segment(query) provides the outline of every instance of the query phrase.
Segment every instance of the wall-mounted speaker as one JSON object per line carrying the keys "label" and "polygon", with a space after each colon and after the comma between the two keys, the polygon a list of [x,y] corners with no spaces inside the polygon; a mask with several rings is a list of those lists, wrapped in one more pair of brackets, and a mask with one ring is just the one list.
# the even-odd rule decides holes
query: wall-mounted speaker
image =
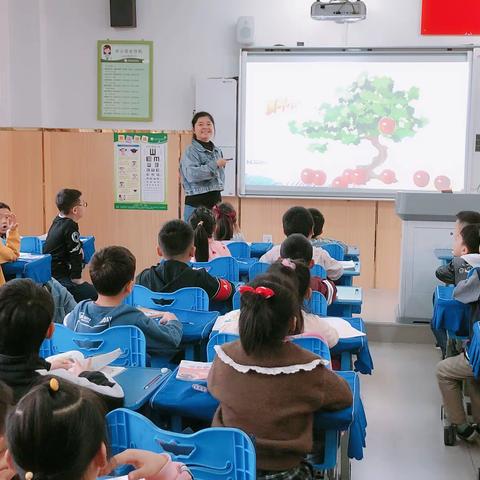
{"label": "wall-mounted speaker", "polygon": [[250,16],[243,16],[238,18],[236,26],[236,36],[237,42],[243,45],[250,45],[254,43],[254,17]]}
{"label": "wall-mounted speaker", "polygon": [[136,10],[136,0],[110,0],[110,23],[112,27],[137,27]]}

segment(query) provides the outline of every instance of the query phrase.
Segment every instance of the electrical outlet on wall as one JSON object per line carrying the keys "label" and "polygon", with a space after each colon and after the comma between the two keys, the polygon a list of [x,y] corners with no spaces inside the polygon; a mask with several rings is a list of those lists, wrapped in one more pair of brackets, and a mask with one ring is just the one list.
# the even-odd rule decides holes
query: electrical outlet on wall
{"label": "electrical outlet on wall", "polygon": [[263,234],[263,242],[267,243],[271,243],[273,242],[272,235],[270,234]]}

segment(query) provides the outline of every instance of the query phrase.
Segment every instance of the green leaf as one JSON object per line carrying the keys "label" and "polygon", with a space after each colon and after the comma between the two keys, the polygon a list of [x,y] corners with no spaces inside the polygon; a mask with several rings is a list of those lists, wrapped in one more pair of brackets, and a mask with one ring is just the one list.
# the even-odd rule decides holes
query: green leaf
{"label": "green leaf", "polygon": [[408,90],[407,95],[407,97],[409,101],[411,100],[415,100],[419,99],[419,88],[417,87],[412,87]]}
{"label": "green leaf", "polygon": [[318,153],[322,153],[322,154],[326,152],[328,147],[328,144],[312,144],[308,146],[308,150],[312,152]]}

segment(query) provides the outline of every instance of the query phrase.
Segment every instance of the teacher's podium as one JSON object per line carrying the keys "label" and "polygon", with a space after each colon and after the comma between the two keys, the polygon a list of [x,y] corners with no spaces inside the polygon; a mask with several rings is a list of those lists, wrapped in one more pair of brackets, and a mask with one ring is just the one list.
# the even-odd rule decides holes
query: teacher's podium
{"label": "teacher's podium", "polygon": [[[435,276],[435,270],[440,265],[434,253],[435,249],[451,249],[453,244],[453,237],[457,212],[464,210],[480,210],[480,194],[450,193],[398,192],[396,198],[396,213],[402,220],[402,236],[399,304],[397,314],[397,321],[404,323],[430,322],[432,315],[432,298],[435,287],[440,283]],[[387,264],[382,268],[388,268]]]}

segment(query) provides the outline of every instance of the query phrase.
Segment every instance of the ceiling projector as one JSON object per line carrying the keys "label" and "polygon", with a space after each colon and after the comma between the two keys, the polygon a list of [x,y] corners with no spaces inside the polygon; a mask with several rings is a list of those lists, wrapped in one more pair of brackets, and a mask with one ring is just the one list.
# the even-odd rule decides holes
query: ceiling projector
{"label": "ceiling projector", "polygon": [[366,6],[364,2],[360,0],[355,1],[341,0],[333,0],[329,2],[324,2],[317,0],[311,5],[311,15],[312,19],[325,21],[326,20],[335,21],[338,23],[354,22],[366,19]]}

